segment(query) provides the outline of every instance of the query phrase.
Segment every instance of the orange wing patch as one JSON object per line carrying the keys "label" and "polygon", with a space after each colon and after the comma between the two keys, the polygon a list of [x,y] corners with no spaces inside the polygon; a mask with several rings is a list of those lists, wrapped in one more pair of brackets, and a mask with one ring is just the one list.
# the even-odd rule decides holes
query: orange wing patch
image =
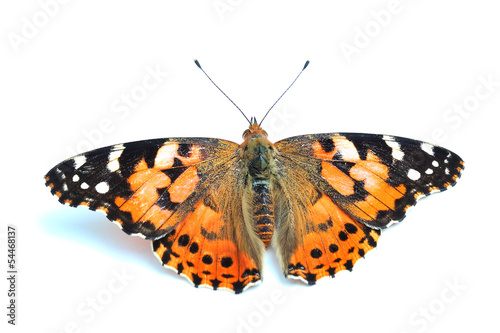
{"label": "orange wing patch", "polygon": [[321,165],[322,169],[321,174],[333,188],[341,194],[345,196],[354,194],[354,182],[351,177],[350,177],[344,173],[339,169],[328,162],[322,161]]}
{"label": "orange wing patch", "polygon": [[153,241],[153,249],[162,263],[188,279],[196,286],[205,286],[215,289],[227,289],[239,293],[248,287],[260,281],[260,273],[255,262],[237,247],[227,230],[222,214],[205,205],[202,200],[195,205],[194,211],[188,214],[186,218],[166,236],[158,240]]}
{"label": "orange wing patch", "polygon": [[366,215],[371,219],[376,219],[377,215],[380,211],[395,210],[395,206],[396,200],[402,198],[406,192],[406,187],[402,184],[395,187],[390,186],[386,181],[388,178],[388,170],[387,166],[376,162],[366,161],[360,161],[351,168],[350,174],[353,179],[363,182],[365,190],[369,193],[364,200],[354,202],[354,206],[359,209],[353,209],[352,212],[357,216],[366,219]]}
{"label": "orange wing patch", "polygon": [[172,214],[174,210],[166,209],[159,204],[160,194],[165,197],[169,195],[171,203],[179,203],[185,200],[187,196],[193,192],[198,181],[196,174],[196,168],[191,166],[179,176],[173,184],[170,178],[160,170],[154,169],[143,169],[131,175],[128,180],[131,190],[135,193],[127,199],[120,197],[115,198],[115,203],[121,211],[130,213],[133,221],[138,222],[148,222],[152,224],[156,230],[171,228],[171,224],[166,223]]}
{"label": "orange wing patch", "polygon": [[[116,197],[114,201],[120,211],[131,213],[131,218],[134,223],[149,223],[148,228],[156,230],[167,230],[173,227],[179,220],[167,222],[174,212],[176,206],[186,200],[188,196],[194,192],[200,180],[195,166],[185,167],[201,161],[201,149],[197,146],[193,146],[181,155],[179,151],[179,142],[168,142],[158,149],[154,161],[154,165],[151,169],[144,158],[135,165],[134,172],[127,180],[133,193],[129,198]],[[174,163],[180,163],[175,167],[182,171],[174,180],[162,171],[174,167]]]}
{"label": "orange wing patch", "polygon": [[373,220],[377,218],[377,214],[382,211],[394,210],[396,205],[396,200],[402,198],[406,192],[406,187],[402,184],[395,187],[389,185],[386,181],[388,178],[388,167],[380,163],[373,161],[360,160],[356,162],[352,162],[352,166],[347,174],[331,163],[333,162],[322,161],[321,165],[322,167],[321,176],[338,192],[345,197],[361,192],[355,188],[356,181],[363,185],[363,190],[367,194],[362,198],[353,197],[349,202],[345,202],[342,206],[355,216],[365,220]]}
{"label": "orange wing patch", "polygon": [[302,243],[298,245],[288,264],[288,277],[301,279],[310,284],[314,284],[318,280],[327,276],[333,277],[338,272],[344,270],[351,270],[356,262],[377,245],[380,231],[369,228],[353,219],[331,201],[329,197],[323,194],[319,200],[308,209],[307,222],[307,234],[303,235]]}
{"label": "orange wing patch", "polygon": [[181,203],[195,190],[198,183],[200,179],[197,172],[197,167],[191,166],[181,174],[168,190],[170,196],[170,200],[175,203]]}

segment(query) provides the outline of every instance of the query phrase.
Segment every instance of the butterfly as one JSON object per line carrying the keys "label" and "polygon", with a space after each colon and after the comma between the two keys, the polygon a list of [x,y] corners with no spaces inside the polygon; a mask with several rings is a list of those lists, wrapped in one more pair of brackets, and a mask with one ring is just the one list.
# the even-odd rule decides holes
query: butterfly
{"label": "butterfly", "polygon": [[46,184],[61,203],[74,207],[81,206],[102,212],[125,232],[151,240],[154,253],[164,266],[187,278],[194,286],[228,290],[238,293],[262,281],[263,256],[269,245],[276,249],[283,274],[289,278],[301,280],[310,285],[325,277],[333,277],[342,270],[351,270],[356,262],[376,246],[382,230],[402,220],[409,209],[422,197],[445,190],[454,185],[462,173],[465,164],[458,155],[442,147],[411,139],[386,135],[351,133],[329,133],[296,136],[272,143],[256,119],[252,117],[241,144],[215,138],[170,138],[139,141],[104,147],[69,158],[52,168],[45,176]]}

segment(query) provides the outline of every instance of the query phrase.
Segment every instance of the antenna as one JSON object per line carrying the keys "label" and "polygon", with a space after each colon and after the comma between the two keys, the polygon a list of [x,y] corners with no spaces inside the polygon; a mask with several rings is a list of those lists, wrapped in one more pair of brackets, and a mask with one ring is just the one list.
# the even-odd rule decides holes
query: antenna
{"label": "antenna", "polygon": [[215,83],[210,77],[203,69],[200,64],[198,60],[195,59],[194,61],[197,66],[207,77],[218,90],[235,106],[241,113],[250,124],[251,124],[251,122],[239,107],[226,95],[222,89],[218,87]]}
{"label": "antenna", "polygon": [[264,116],[260,122],[259,124],[259,128],[260,126],[271,110],[283,96],[291,87],[296,81],[309,64],[309,60],[308,59],[299,73],[293,81],[288,87],[275,102],[269,109]]}

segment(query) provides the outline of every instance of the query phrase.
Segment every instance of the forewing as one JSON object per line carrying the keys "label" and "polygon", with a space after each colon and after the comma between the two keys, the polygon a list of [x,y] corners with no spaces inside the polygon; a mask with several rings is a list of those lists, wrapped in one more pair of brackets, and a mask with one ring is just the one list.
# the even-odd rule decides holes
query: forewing
{"label": "forewing", "polygon": [[420,197],[445,190],[456,183],[463,169],[463,160],[456,154],[441,147],[415,140],[392,136],[349,133],[334,133],[300,136],[282,140],[275,144],[280,154],[290,162],[298,165],[307,171],[307,178],[331,198],[333,202],[358,221],[375,228],[385,228],[403,219],[407,210],[415,204]]}
{"label": "forewing", "polygon": [[66,160],[52,168],[45,177],[46,185],[50,187],[52,194],[56,195],[61,203],[73,206],[86,206],[90,209],[103,211],[110,220],[115,222],[127,233],[155,239],[164,236],[189,213],[198,199],[206,193],[208,186],[213,180],[221,166],[233,159],[238,145],[228,141],[204,138],[172,138],[141,141],[111,146],[94,150]]}

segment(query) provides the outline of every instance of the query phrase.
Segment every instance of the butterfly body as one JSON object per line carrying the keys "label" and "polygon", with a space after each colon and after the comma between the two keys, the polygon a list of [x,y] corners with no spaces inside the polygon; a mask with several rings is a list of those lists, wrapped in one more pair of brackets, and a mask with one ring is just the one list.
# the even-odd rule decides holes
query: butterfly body
{"label": "butterfly body", "polygon": [[46,184],[61,203],[102,211],[128,234],[138,235],[151,240],[154,252],[164,266],[184,276],[195,285],[228,290],[239,293],[262,280],[263,254],[270,244],[276,249],[284,275],[311,284],[324,277],[332,277],[341,270],[351,270],[356,262],[377,245],[381,230],[403,219],[407,211],[421,197],[444,190],[455,184],[463,170],[463,162],[458,155],[441,147],[410,139],[383,135],[348,133],[329,133],[298,136],[271,143],[265,131],[253,120],[245,132],[243,144],[212,138],[172,138],[141,141],[105,147],[76,156],[58,164],[46,174]]}
{"label": "butterfly body", "polygon": [[276,152],[273,144],[267,138],[267,133],[260,128],[256,123],[253,123],[249,130],[244,132],[244,142],[240,145],[241,157],[247,180],[247,186],[252,186],[249,192],[252,197],[250,201],[252,214],[252,218],[250,223],[254,225],[255,230],[267,248],[272,238],[274,231],[274,204],[271,181],[276,174],[276,167],[275,158]]}

